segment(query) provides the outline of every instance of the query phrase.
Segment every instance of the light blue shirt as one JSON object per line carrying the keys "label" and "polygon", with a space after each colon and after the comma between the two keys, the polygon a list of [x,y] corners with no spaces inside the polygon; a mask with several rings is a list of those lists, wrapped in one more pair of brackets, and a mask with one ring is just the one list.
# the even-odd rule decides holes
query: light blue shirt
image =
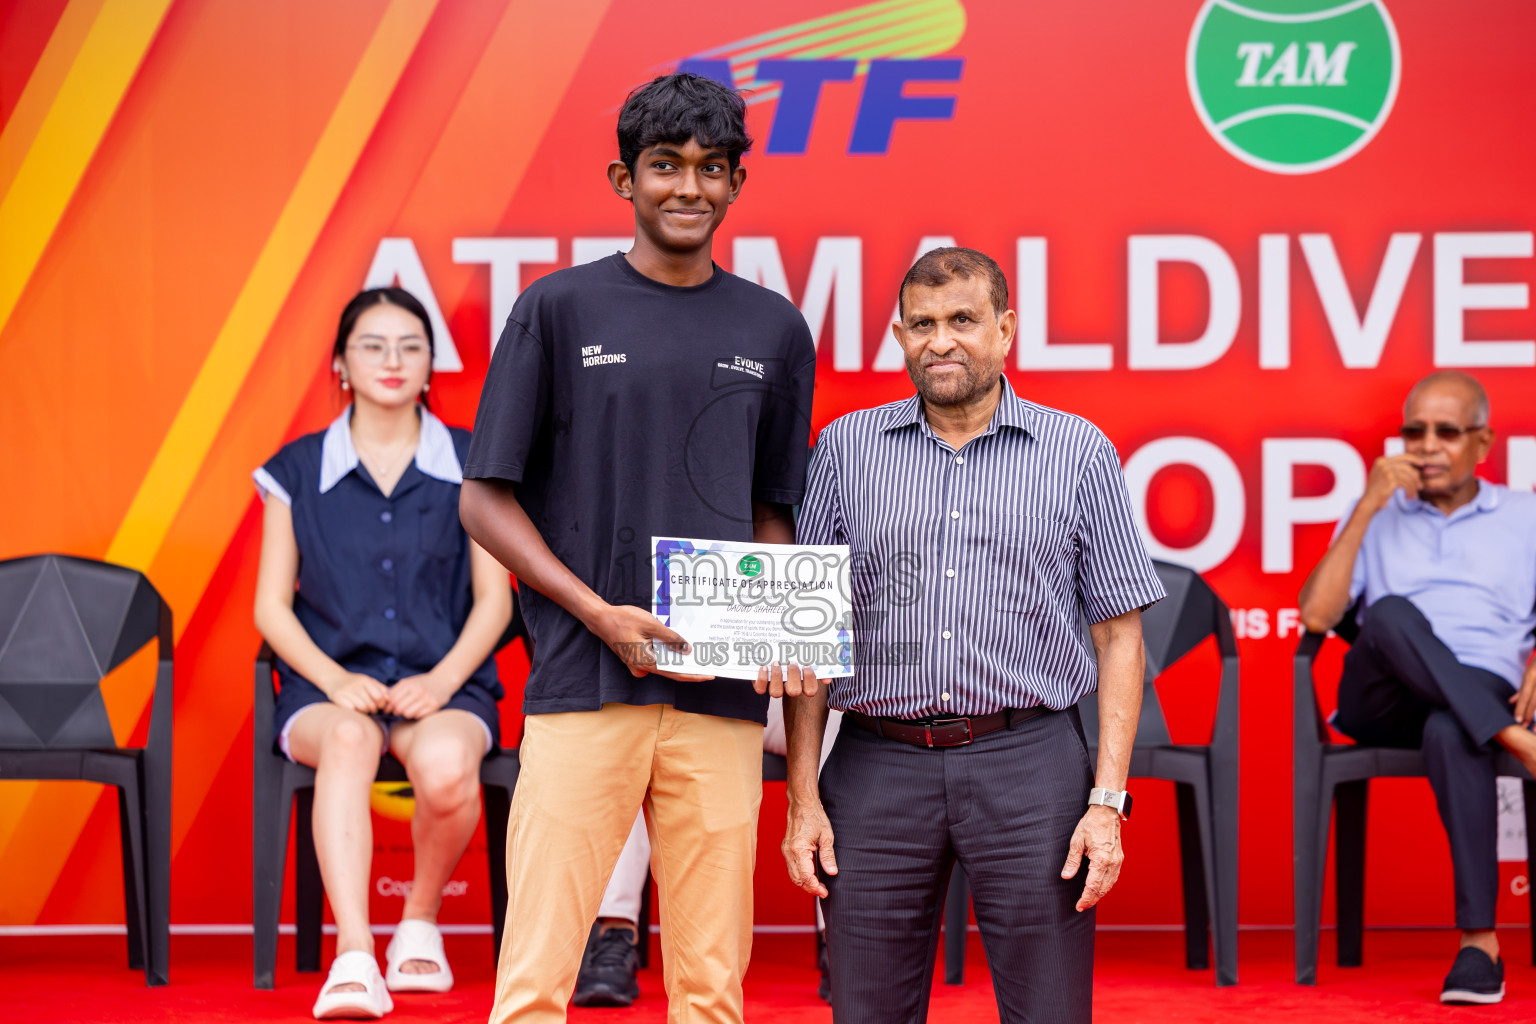
{"label": "light blue shirt", "polygon": [[[1392,499],[1370,522],[1353,569],[1351,600],[1364,594],[1366,607],[1392,594],[1409,599],[1425,616],[1436,634],[1462,663],[1494,672],[1518,687],[1533,644],[1532,632],[1536,629],[1536,494],[1519,492],[1481,480],[1476,498],[1447,517],[1432,505],[1395,490]],[[1346,513],[1335,530],[1335,540],[1350,517]]]}

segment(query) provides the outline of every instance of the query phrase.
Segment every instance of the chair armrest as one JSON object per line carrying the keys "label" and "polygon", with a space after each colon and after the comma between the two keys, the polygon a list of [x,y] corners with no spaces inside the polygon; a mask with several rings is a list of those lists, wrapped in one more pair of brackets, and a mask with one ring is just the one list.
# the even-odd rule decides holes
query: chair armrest
{"label": "chair armrest", "polygon": [[1240,664],[1230,612],[1223,602],[1216,600],[1213,631],[1221,663],[1221,679],[1217,703],[1217,712],[1212,731],[1211,747],[1236,752],[1240,722]]}
{"label": "chair armrest", "polygon": [[275,711],[275,695],[274,682],[275,654],[267,643],[263,641],[254,662],[253,709],[253,728],[257,751],[270,750],[272,742],[273,718]]}

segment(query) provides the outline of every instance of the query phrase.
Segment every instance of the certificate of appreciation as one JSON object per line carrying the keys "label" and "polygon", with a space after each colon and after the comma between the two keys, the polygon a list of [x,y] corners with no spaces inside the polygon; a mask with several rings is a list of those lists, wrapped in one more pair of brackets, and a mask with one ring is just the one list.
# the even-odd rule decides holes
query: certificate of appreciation
{"label": "certificate of appreciation", "polygon": [[655,646],[659,664],[674,671],[741,679],[754,679],[761,665],[787,662],[813,669],[820,679],[853,675],[849,602],[849,548],[845,545],[788,545],[653,537],[654,564],[653,611],[659,620],[683,636],[693,649],[685,654]]}

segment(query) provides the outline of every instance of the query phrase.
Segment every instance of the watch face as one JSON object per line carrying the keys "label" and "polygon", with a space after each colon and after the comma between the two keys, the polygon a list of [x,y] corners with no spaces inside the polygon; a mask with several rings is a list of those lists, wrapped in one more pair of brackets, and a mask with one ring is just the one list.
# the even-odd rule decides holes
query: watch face
{"label": "watch face", "polygon": [[1120,816],[1124,819],[1128,819],[1130,815],[1132,803],[1132,796],[1126,791],[1122,796],[1122,803],[1119,810]]}

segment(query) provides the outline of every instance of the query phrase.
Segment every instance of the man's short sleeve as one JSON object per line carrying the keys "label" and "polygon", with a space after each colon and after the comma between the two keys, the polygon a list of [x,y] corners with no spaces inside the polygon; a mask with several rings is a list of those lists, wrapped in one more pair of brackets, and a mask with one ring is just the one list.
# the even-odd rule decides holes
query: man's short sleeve
{"label": "man's short sleeve", "polygon": [[467,462],[462,473],[465,478],[491,478],[521,482],[530,453],[546,425],[549,412],[551,385],[550,363],[542,343],[517,320],[509,319],[498,343],[489,367],[476,418]]}
{"label": "man's short sleeve", "polygon": [[[1365,587],[1368,574],[1367,565],[1367,545],[1362,543],[1353,565],[1350,585],[1349,600],[1351,607],[1358,600]],[[1358,500],[1348,506],[1338,521],[1330,541],[1330,547],[1336,542],[1352,517],[1358,504]]]}
{"label": "man's short sleeve", "polygon": [[810,457],[808,476],[805,493],[796,527],[796,541],[802,544],[847,544],[848,536],[840,508],[836,461],[828,435],[828,430],[823,430]]}
{"label": "man's short sleeve", "polygon": [[790,505],[799,504],[805,494],[811,412],[816,362],[813,356],[791,374],[787,389],[773,389],[765,398],[757,432],[752,491],[753,501]]}
{"label": "man's short sleeve", "polygon": [[1090,460],[1078,487],[1078,520],[1076,537],[1078,549],[1077,584],[1081,605],[1090,624],[1103,621],[1136,609],[1144,609],[1167,595],[1152,566],[1134,516],[1117,453],[1106,439]]}

